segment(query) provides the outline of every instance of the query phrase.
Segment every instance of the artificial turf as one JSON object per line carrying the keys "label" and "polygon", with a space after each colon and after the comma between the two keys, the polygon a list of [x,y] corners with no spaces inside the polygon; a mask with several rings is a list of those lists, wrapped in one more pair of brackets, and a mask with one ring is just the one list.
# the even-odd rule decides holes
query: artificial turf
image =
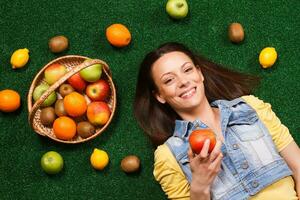
{"label": "artificial turf", "polygon": [[[165,11],[166,1],[132,0],[128,1],[116,0],[107,1],[81,0],[68,1],[56,0],[51,1],[41,0],[22,1],[10,0],[0,0],[0,90],[10,88],[19,92],[22,99],[22,106],[16,113],[0,113],[0,199],[131,199],[166,199],[159,185],[153,178],[153,148],[133,118],[132,106],[139,64],[146,53],[164,42],[173,41],[181,42],[214,61],[240,71],[255,74],[262,77],[262,82],[255,95],[267,102],[271,103],[273,109],[284,124],[289,128],[297,143],[300,144],[300,111],[299,107],[300,99],[299,93],[300,63],[299,57],[300,51],[300,2],[296,0],[285,1],[281,0],[248,1],[234,0],[227,1],[205,0],[189,0],[189,14],[184,20],[176,21],[169,18]],[[30,85],[35,75],[46,63],[60,56],[73,54],[102,59],[109,64],[114,82],[117,88],[117,110],[112,122],[104,133],[92,141],[75,145],[61,144],[36,134],[30,127],[27,120],[27,96]],[[127,47],[119,49],[110,46],[105,37],[105,28],[114,23],[124,23],[132,33],[132,43]],[[40,168],[40,157],[49,150],[55,150],[63,156],[66,164],[62,173],[54,176],[48,176]],[[108,152],[110,159],[108,167],[103,171],[95,171],[90,166],[89,157],[95,147],[103,149]],[[258,53],[266,46],[274,46],[278,53],[278,60],[271,69],[262,69],[258,62]],[[120,170],[120,160],[128,154],[134,154],[140,157],[142,167],[140,172],[132,175],[127,175]],[[17,49],[27,47],[30,51],[30,61],[24,69],[12,70],[9,62],[12,52]],[[69,50],[60,54],[52,54],[47,47],[48,39],[59,34],[67,36],[70,42]],[[232,44],[227,37],[227,27],[232,22],[239,22],[243,25],[246,37],[242,44]]]}

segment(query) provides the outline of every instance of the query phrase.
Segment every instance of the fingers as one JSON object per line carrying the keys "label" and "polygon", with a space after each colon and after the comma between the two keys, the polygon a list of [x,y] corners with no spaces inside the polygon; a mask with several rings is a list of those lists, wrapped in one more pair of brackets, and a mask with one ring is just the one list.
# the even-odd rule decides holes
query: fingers
{"label": "fingers", "polygon": [[195,160],[193,161],[198,163],[202,162],[206,162],[208,161],[209,153],[208,154],[209,146],[210,142],[208,138],[207,141],[206,139],[200,153],[199,154],[195,154],[192,150],[193,149],[189,148],[188,153],[188,157],[190,161]]}
{"label": "fingers", "polygon": [[209,168],[217,173],[218,172],[219,172],[223,156],[223,155],[221,152],[214,161],[210,164]]}
{"label": "fingers", "polygon": [[221,152],[221,150],[222,142],[219,140],[217,140],[216,144],[213,150],[210,155],[210,160],[211,162],[215,160]]}
{"label": "fingers", "polygon": [[192,160],[195,156],[191,148],[189,148],[188,152],[188,156],[189,160]]}
{"label": "fingers", "polygon": [[199,157],[202,159],[204,159],[208,157],[208,152],[210,144],[210,140],[208,139],[206,139],[200,153],[199,152]]}
{"label": "fingers", "polygon": [[211,153],[207,152],[209,151],[210,141],[208,138],[207,140],[205,140],[204,144],[202,148],[202,149],[198,155],[193,153],[193,152],[190,147],[188,153],[189,160],[195,159],[201,162],[205,162],[209,161],[212,162],[216,159],[217,159],[220,154],[222,154],[221,150],[222,144],[223,143],[219,140],[217,140],[216,144],[212,152]]}

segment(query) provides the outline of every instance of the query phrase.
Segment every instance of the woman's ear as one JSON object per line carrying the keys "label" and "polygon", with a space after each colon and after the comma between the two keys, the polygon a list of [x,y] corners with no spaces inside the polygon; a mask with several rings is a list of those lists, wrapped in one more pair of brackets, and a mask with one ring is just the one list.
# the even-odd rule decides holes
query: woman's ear
{"label": "woman's ear", "polygon": [[198,71],[202,82],[204,81],[204,77],[200,67],[199,65],[196,65],[196,67]]}
{"label": "woman's ear", "polygon": [[165,99],[156,91],[152,91],[152,92],[154,96],[159,102],[163,104],[166,103]]}

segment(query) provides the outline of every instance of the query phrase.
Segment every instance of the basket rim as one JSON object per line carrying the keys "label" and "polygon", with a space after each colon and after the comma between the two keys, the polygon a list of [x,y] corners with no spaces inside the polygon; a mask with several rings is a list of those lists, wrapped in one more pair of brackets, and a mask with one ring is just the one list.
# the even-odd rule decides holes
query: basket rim
{"label": "basket rim", "polygon": [[[37,134],[48,137],[58,142],[65,143],[73,144],[85,142],[95,138],[101,134],[108,126],[110,124],[115,112],[117,99],[115,86],[112,77],[111,72],[107,63],[102,60],[98,59],[91,59],[89,57],[78,55],[65,55],[67,56],[62,56],[52,60],[42,67],[36,75],[31,83],[30,88],[28,92],[27,99],[27,106],[29,115],[28,116],[28,121],[30,125]],[[37,102],[33,102],[33,92],[36,86],[38,81],[43,74],[46,68],[53,64],[62,60],[70,59],[72,58],[76,58],[85,60],[90,59],[87,64],[82,63],[79,65],[73,67],[73,69],[78,68],[84,68],[88,67],[93,64],[100,62],[104,67],[102,68],[107,78],[110,83],[112,103],[111,108],[111,113],[108,121],[103,126],[99,127],[99,129],[96,133],[91,136],[86,138],[82,138],[81,140],[62,140],[52,136],[43,132],[40,127],[34,125],[33,120],[35,113],[40,107],[42,103],[47,97],[47,95],[42,101],[43,94]],[[47,92],[52,92],[56,90],[59,86],[66,81],[59,81],[70,77],[78,72],[70,70],[62,77],[55,83],[49,87],[47,91],[44,94]],[[34,107],[36,103],[40,103],[35,107]]]}
{"label": "basket rim", "polygon": [[30,112],[33,104],[32,98],[32,94],[35,88],[36,83],[40,76],[41,75],[44,73],[45,69],[51,65],[52,64],[64,59],[69,58],[73,58],[75,57],[85,59],[89,59],[88,57],[77,55],[68,55],[60,57],[59,57],[53,60],[52,60],[42,67],[35,76],[31,83],[27,98],[27,104],[28,112]]}

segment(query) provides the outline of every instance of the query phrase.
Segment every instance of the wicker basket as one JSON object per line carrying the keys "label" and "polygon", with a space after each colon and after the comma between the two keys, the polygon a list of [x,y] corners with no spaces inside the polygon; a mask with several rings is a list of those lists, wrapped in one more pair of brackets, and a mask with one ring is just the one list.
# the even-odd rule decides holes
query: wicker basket
{"label": "wicker basket", "polygon": [[[56,141],[64,143],[72,143],[70,144],[81,143],[90,140],[101,134],[107,127],[110,123],[114,115],[116,106],[116,92],[114,84],[111,77],[111,72],[108,66],[104,61],[97,59],[85,60],[89,57],[80,56],[76,55],[69,55],[67,56],[60,57],[50,62],[43,67],[38,73],[35,77],[31,84],[28,96],[28,111],[29,113],[28,120],[31,126],[35,132],[43,136],[46,136]],[[103,64],[101,79],[105,79],[109,83],[111,92],[109,97],[107,103],[111,111],[110,117],[108,121],[105,125],[100,127],[96,127],[96,132],[91,136],[87,138],[82,138],[76,134],[76,136],[70,140],[63,140],[56,138],[51,127],[47,127],[41,124],[40,117],[41,109],[41,105],[48,96],[54,91],[70,77],[78,72],[83,69],[94,64]],[[44,82],[44,70],[52,64],[57,63],[65,65],[69,71],[65,75],[52,85],[48,89],[36,102],[33,102],[33,92],[36,86]],[[85,116],[83,118],[87,119]],[[87,101],[89,101],[87,97]]]}

